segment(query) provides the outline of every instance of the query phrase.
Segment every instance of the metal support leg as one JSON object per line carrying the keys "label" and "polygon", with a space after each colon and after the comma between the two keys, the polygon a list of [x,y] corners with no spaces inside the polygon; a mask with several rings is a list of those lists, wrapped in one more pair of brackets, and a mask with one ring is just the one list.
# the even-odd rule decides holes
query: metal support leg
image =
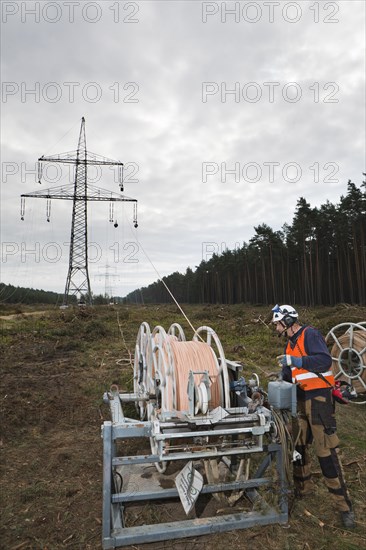
{"label": "metal support leg", "polygon": [[283,453],[285,452],[282,446],[279,446],[279,448],[277,451],[277,455],[276,466],[278,474],[279,480],[279,507],[282,514],[288,515],[288,485],[285,472],[284,461]]}
{"label": "metal support leg", "polygon": [[[206,493],[229,490],[234,491],[243,490],[252,502],[257,504],[251,512],[235,513],[223,516],[170,522],[129,527],[125,525],[122,508],[124,504],[136,502],[178,498],[177,489],[163,489],[160,485],[152,483],[145,490],[142,486],[136,493],[135,480],[129,488],[128,475],[126,482],[120,487],[114,476],[114,469],[119,466],[132,468],[141,465],[152,465],[159,460],[159,455],[116,456],[116,441],[137,437],[144,438],[151,437],[152,427],[142,422],[125,421],[124,423],[105,422],[103,428],[103,549],[107,550],[127,546],[208,534],[277,523],[286,523],[288,519],[288,490],[283,455],[286,451],[279,443],[271,443],[260,447],[260,451],[266,454],[259,463],[252,479],[222,483],[218,487],[208,484],[201,492]],[[272,470],[272,462],[276,462],[277,479],[275,487],[278,498],[278,507],[274,507],[265,499],[266,491],[260,491],[260,487],[273,484],[272,476],[263,477],[267,469]],[[243,453],[238,448],[225,450],[222,459],[227,466],[232,466],[229,456],[238,454],[243,459]],[[185,460],[192,459],[192,453],[186,451],[180,454]],[[244,456],[257,453],[257,449],[253,447]],[[195,453],[195,460],[202,457],[203,451]],[[211,456],[217,460],[216,450],[211,450]],[[171,431],[171,438],[176,437],[176,431]],[[115,418],[118,415],[118,408],[114,407]],[[221,433],[217,429],[214,434]],[[170,459],[175,455],[170,453]]]}
{"label": "metal support leg", "polygon": [[[272,460],[272,454],[270,453],[265,456],[265,457],[259,465],[256,471],[253,476],[254,480],[255,479],[262,477],[264,473],[270,464]],[[252,503],[256,502],[260,496],[256,488],[252,488],[245,491],[246,495]]]}
{"label": "metal support leg", "polygon": [[[112,481],[112,422],[106,421],[103,426],[103,499],[102,522],[103,548],[108,548],[105,544],[108,539],[110,539],[111,533],[111,503]],[[113,548],[113,545],[108,547]]]}

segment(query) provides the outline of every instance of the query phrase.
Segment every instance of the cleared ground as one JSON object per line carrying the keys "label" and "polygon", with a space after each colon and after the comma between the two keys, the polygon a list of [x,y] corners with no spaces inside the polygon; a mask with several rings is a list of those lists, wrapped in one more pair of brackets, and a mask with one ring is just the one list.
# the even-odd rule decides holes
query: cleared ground
{"label": "cleared ground", "polygon": [[[116,382],[123,390],[132,390],[132,361],[137,332],[141,321],[147,321],[152,328],[158,324],[168,328],[172,322],[180,322],[190,338],[191,331],[179,310],[174,306],[124,307],[101,306],[90,309],[72,309],[66,310],[38,308],[37,315],[30,315],[32,308],[16,309],[9,307],[0,309],[2,366],[0,399],[1,417],[1,547],[12,550],[73,548],[88,549],[101,548],[102,456],[100,427],[103,420],[109,419],[108,411],[102,403],[103,392]],[[221,548],[304,550],[338,549],[347,550],[366,548],[366,453],[365,406],[350,405],[337,408],[338,425],[346,477],[356,511],[357,527],[353,532],[344,531],[332,509],[316,460],[313,465],[317,489],[314,495],[293,503],[289,525],[258,528],[177,541],[145,545],[136,548]],[[282,343],[266,324],[269,310],[260,306],[185,306],[186,313],[194,326],[209,325],[217,331],[228,358],[241,361],[244,366],[244,375],[258,373],[265,388],[268,380],[264,374],[279,370],[274,359],[282,350]],[[340,322],[366,320],[366,309],[340,305],[334,308],[300,309],[302,319],[321,329],[324,333]],[[171,521],[175,516],[175,508],[149,504],[129,512],[127,516],[131,522]]]}

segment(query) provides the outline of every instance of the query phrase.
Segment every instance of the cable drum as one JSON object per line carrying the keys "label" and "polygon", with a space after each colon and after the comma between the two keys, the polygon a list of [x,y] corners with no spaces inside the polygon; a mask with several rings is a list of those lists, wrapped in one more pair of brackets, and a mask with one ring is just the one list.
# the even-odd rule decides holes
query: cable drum
{"label": "cable drum", "polygon": [[[176,323],[172,324],[167,333],[162,326],[156,326],[152,332],[145,321],[140,327],[136,341],[134,365],[134,392],[142,397],[138,404],[141,419],[146,418],[150,419],[152,412],[170,413],[174,416],[178,412],[188,413],[189,408],[188,385],[193,374],[194,386],[195,414],[200,413],[204,414],[218,406],[229,407],[230,403],[229,379],[224,351],[216,333],[209,327],[200,327],[195,333],[192,341],[187,341],[182,327]],[[149,400],[149,396],[154,396],[155,400],[152,404]]]}
{"label": "cable drum", "polygon": [[[335,379],[344,381],[348,383],[352,384],[358,394],[366,394],[366,323],[350,323],[340,324],[332,328],[326,337],[326,341],[331,348],[330,352],[333,360],[332,366]],[[354,403],[362,404],[366,403],[366,401],[358,401]]]}
{"label": "cable drum", "polygon": [[[152,356],[151,343],[151,331],[148,323],[144,322],[140,325],[135,346],[134,365],[134,375],[133,377],[134,393],[143,397],[147,395],[148,389],[148,378],[147,367],[149,362],[149,358]],[[146,401],[143,400],[136,402],[136,408],[140,415],[140,419],[144,420],[146,416]]]}
{"label": "cable drum", "polygon": [[[211,347],[206,343],[196,341],[182,342],[171,340],[170,345],[171,349],[175,375],[175,410],[183,412],[189,409],[188,395],[187,391],[189,380],[190,371],[200,374],[193,374],[196,391],[196,412],[206,413],[208,408],[213,409],[222,404],[222,391],[219,379],[220,369],[215,356],[212,351]],[[207,372],[210,379],[210,390],[211,398],[209,402],[204,392],[205,385],[202,380],[202,373]],[[204,409],[200,410],[199,403]]]}
{"label": "cable drum", "polygon": [[153,431],[150,441],[152,454],[162,457],[161,461],[155,463],[156,469],[161,473],[165,472],[168,464],[170,444],[159,438],[160,431],[159,421],[165,422],[182,416],[205,415],[219,406],[230,407],[230,393],[228,372],[224,351],[216,333],[209,327],[200,327],[195,333],[192,341],[186,341],[182,327],[175,322],[166,333],[163,327],[158,325],[151,331],[149,325],[144,321],[138,332],[135,350],[134,367],[134,392],[137,397],[137,408],[141,420],[148,419],[158,432]]}
{"label": "cable drum", "polygon": [[[217,356],[208,342],[198,341],[198,330],[193,341],[185,341],[182,337],[182,329],[174,323],[167,334],[161,326],[156,327],[152,333],[153,345],[153,375],[158,382],[160,394],[160,409],[162,413],[189,412],[188,384],[192,372],[194,382],[196,403],[195,412],[205,413],[209,409],[213,409],[224,403],[224,394],[221,381],[221,370]],[[205,393],[203,378],[206,372],[209,378],[209,391]],[[208,393],[211,397],[208,403]],[[178,332],[178,336],[173,335]]]}
{"label": "cable drum", "polygon": [[221,376],[216,380],[220,387],[221,403],[219,404],[223,407],[230,407],[230,384],[228,370],[224,351],[221,343],[215,331],[211,327],[203,326],[197,329],[193,337],[193,341],[203,340],[205,339],[207,344],[210,348],[212,353],[214,356],[218,372]]}
{"label": "cable drum", "polygon": [[170,327],[168,331],[168,335],[175,336],[177,340],[182,341],[186,341],[186,339],[184,331],[182,327],[177,323],[173,323]]}

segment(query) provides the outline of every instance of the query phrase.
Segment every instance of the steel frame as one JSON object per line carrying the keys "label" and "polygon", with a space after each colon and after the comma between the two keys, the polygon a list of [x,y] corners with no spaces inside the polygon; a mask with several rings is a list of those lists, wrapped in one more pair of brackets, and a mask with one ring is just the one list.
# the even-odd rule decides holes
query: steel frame
{"label": "steel frame", "polygon": [[41,183],[43,163],[58,163],[75,165],[75,175],[73,184],[54,187],[46,190],[41,190],[21,195],[21,220],[24,220],[25,208],[25,197],[47,198],[47,221],[50,221],[51,199],[72,200],[73,204],[69,256],[69,264],[64,293],[63,305],[67,306],[70,296],[79,295],[85,298],[90,305],[92,305],[92,296],[88,266],[88,235],[87,202],[94,201],[109,201],[111,205],[115,202],[134,202],[134,226],[137,227],[137,200],[88,184],[87,179],[88,165],[118,167],[121,191],[123,191],[123,162],[107,158],[87,151],[86,145],[85,118],[82,116],[77,152],[69,152],[51,156],[43,156],[38,159],[38,171],[39,183]]}
{"label": "steel frame", "polygon": [[[152,421],[141,422],[124,417],[121,402],[136,400],[139,396],[132,394],[122,395],[116,391],[108,396],[113,421],[105,421],[102,427],[103,449],[103,514],[102,543],[105,550],[129,545],[183,538],[277,523],[288,523],[288,489],[284,467],[283,454],[286,450],[278,443],[263,444],[263,434],[268,431],[269,422],[265,421],[258,414],[259,425],[249,428],[241,409],[227,409],[232,413],[237,413],[237,419],[235,423],[227,419],[217,425],[210,435],[245,433],[249,431],[255,436],[256,444],[250,447],[243,446],[231,449],[170,453],[165,457],[161,448],[159,454],[143,454],[135,456],[116,456],[116,444],[118,440],[133,438],[148,438],[159,435],[159,427]],[[258,488],[270,485],[274,483],[270,476],[265,477],[265,472],[270,465],[275,464],[277,475],[276,487],[278,500],[276,508],[262,500],[264,507],[258,511],[243,512],[213,517],[129,527],[125,525],[123,510],[126,504],[137,502],[179,498],[177,489],[173,488],[155,490],[143,489],[130,491],[126,490],[118,492],[114,487],[113,472],[121,465],[131,468],[138,464],[151,464],[174,460],[194,460],[202,458],[219,458],[230,465],[232,456],[244,457],[261,451],[264,455],[252,479],[246,480],[204,484],[201,494],[243,490],[255,500]],[[159,423],[162,429],[170,429],[169,435],[161,434],[160,441],[164,441],[164,436],[179,441],[179,437],[196,437],[201,433],[199,429],[188,433],[190,423],[169,421]]]}

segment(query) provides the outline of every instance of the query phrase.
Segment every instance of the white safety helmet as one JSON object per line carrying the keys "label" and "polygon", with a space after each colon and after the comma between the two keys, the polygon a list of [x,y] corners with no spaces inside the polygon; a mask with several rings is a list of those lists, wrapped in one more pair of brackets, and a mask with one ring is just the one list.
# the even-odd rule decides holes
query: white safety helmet
{"label": "white safety helmet", "polygon": [[283,305],[279,306],[278,304],[272,309],[273,315],[272,322],[275,323],[281,321],[285,324],[285,326],[289,328],[296,322],[298,318],[298,314],[296,310],[290,305]]}

